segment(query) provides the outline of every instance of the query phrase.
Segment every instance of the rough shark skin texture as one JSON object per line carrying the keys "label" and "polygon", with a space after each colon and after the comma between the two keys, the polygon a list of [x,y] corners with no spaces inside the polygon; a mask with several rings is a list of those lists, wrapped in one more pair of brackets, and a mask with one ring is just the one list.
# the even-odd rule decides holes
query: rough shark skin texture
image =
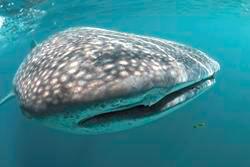
{"label": "rough shark skin texture", "polygon": [[[100,114],[113,112],[117,110],[129,109],[139,105],[147,106],[151,106],[167,95],[171,93],[212,76],[220,69],[219,64],[204,53],[196,49],[172,41],[107,30],[98,28],[86,27],[74,27],[58,33],[54,35],[35,47],[24,61],[19,68],[13,81],[15,91],[23,111],[30,116],[41,121],[49,126],[77,133],[95,133],[95,128],[85,128],[79,125],[79,121],[93,117]],[[97,132],[101,133],[102,129]]]}

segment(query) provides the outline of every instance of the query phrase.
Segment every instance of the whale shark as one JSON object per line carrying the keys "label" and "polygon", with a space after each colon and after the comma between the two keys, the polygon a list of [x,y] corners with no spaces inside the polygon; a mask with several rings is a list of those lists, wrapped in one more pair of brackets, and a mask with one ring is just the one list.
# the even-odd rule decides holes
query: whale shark
{"label": "whale shark", "polygon": [[26,117],[39,122],[52,128],[78,134],[98,134],[116,132],[144,125],[155,120],[159,119],[202,94],[215,83],[215,75],[220,69],[219,63],[200,50],[173,41],[151,37],[93,27],[72,27],[54,34],[35,46],[21,64],[17,71],[13,80],[13,91],[0,101],[0,105],[4,103],[15,96],[21,109],[21,110]]}

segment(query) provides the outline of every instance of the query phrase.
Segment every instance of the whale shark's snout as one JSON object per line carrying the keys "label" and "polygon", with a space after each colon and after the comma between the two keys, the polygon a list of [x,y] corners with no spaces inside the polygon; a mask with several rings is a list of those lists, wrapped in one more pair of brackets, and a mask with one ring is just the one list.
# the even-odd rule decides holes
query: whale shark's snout
{"label": "whale shark's snout", "polygon": [[112,132],[127,129],[138,126],[159,118],[174,109],[202,93],[214,83],[214,77],[216,73],[220,68],[219,64],[204,53],[196,49],[174,42],[155,38],[136,35],[95,28],[83,27],[71,28],[62,32],[57,33],[34,48],[27,58],[20,67],[15,77],[14,81],[15,91],[20,102],[21,108],[26,115],[52,127],[75,133],[87,133],[91,134]]}

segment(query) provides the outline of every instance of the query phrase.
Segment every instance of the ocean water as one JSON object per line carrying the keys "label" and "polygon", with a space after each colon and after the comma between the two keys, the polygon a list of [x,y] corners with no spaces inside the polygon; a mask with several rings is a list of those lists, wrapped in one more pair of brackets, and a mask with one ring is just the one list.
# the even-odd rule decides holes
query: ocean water
{"label": "ocean water", "polygon": [[[249,56],[250,50],[250,2],[246,0],[178,0],[174,1],[168,0],[160,0],[156,1],[148,0],[61,0],[0,0],[0,97],[4,97],[12,87],[12,79],[19,65],[30,51],[34,41],[39,43],[55,32],[74,26],[91,26],[156,37],[177,41],[199,49],[207,53],[221,64],[221,69],[216,78],[216,84],[203,95],[165,117],[147,125],[121,132],[99,135],[75,135],[48,128],[34,121],[30,121],[23,116],[16,101],[12,100],[0,107],[0,167],[67,167],[71,166],[92,167],[104,166],[111,167],[128,167],[137,166],[152,167],[185,167],[246,167],[250,166],[250,88],[250,60]],[[202,128],[192,128],[198,122],[207,122],[206,126]]]}

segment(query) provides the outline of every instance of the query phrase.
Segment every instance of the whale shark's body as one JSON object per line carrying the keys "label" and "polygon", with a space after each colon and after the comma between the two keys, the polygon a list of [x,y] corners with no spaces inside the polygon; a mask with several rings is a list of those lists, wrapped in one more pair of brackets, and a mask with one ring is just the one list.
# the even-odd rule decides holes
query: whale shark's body
{"label": "whale shark's body", "polygon": [[57,33],[35,47],[22,64],[17,72],[13,81],[15,94],[16,94],[23,112],[30,117],[39,120],[45,124],[52,127],[76,133],[90,133],[90,134],[111,132],[126,129],[146,123],[155,119],[167,111],[193,98],[212,84],[214,75],[220,68],[218,63],[199,50],[171,41],[125,33],[96,28],[84,27],[76,27]]}

